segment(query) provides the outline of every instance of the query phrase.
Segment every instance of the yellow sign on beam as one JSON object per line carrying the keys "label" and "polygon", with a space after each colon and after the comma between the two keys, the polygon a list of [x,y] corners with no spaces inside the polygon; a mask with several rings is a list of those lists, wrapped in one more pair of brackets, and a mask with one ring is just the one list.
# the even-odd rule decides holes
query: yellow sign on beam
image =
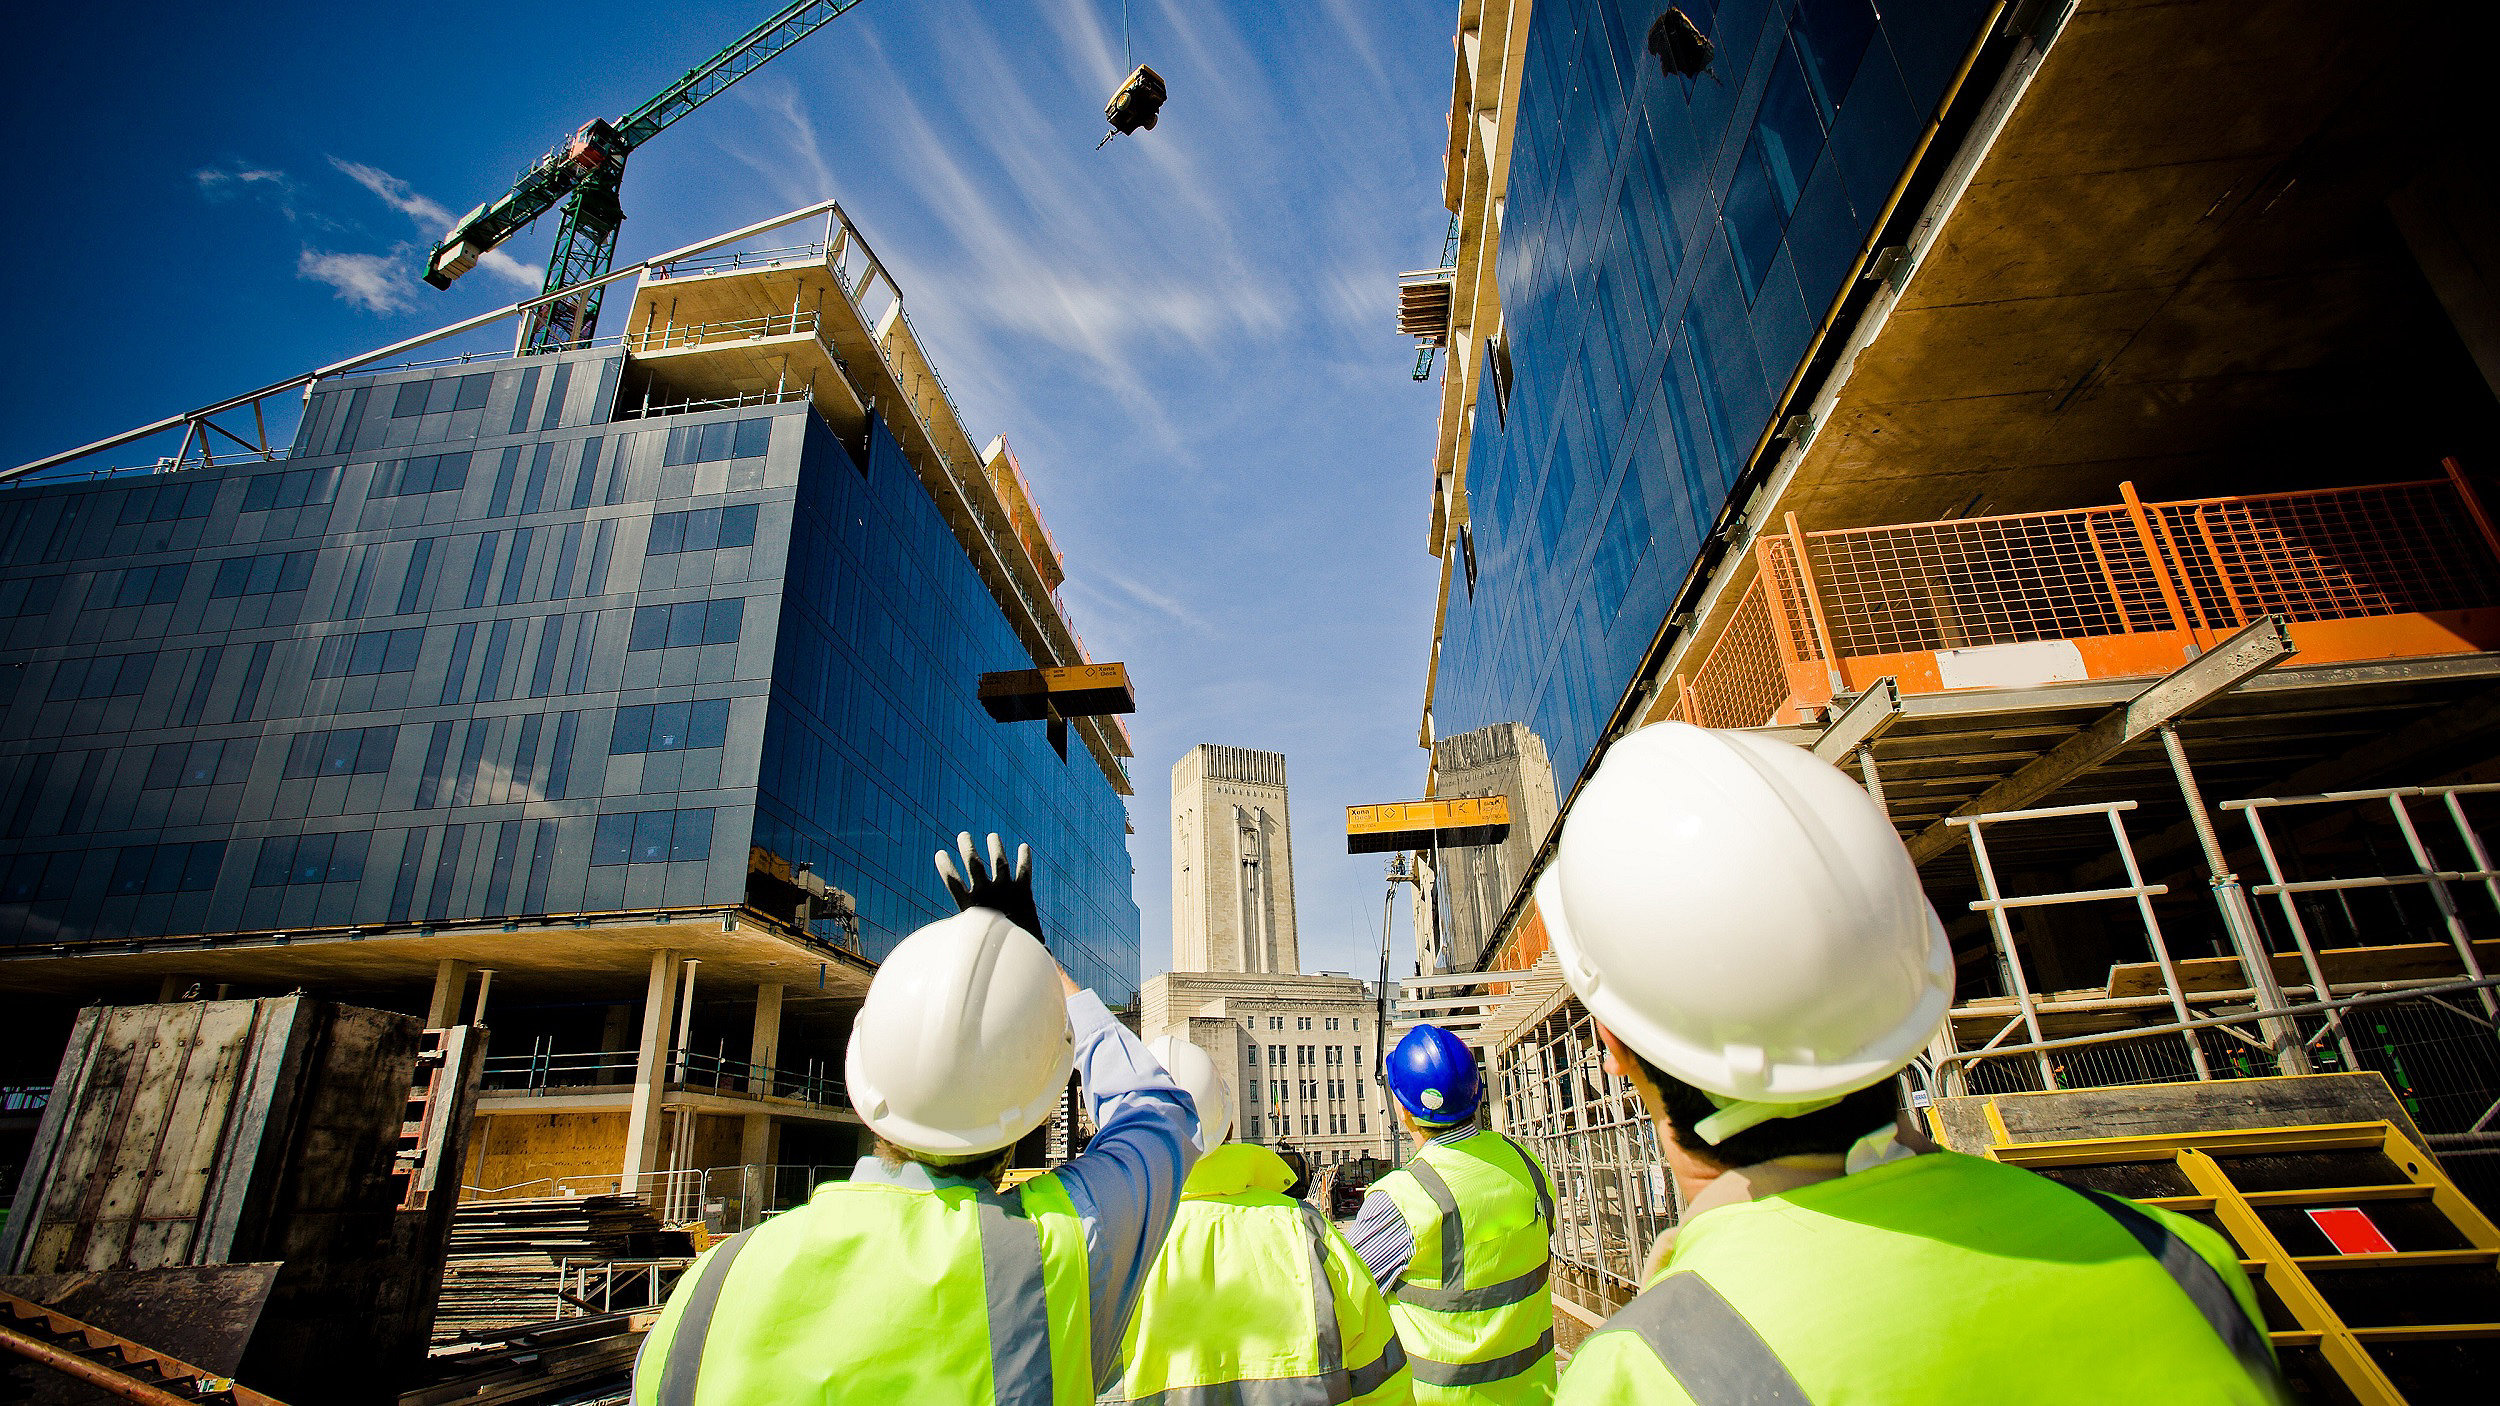
{"label": "yellow sign on beam", "polygon": [[978,699],[996,721],[1008,722],[1135,713],[1135,696],[1123,663],[1114,663],[1012,671],[983,674],[979,680]]}
{"label": "yellow sign on beam", "polygon": [[1497,843],[1507,836],[1511,819],[1507,797],[1497,796],[1448,798],[1351,806],[1346,810],[1349,854],[1377,853],[1411,849],[1458,848]]}

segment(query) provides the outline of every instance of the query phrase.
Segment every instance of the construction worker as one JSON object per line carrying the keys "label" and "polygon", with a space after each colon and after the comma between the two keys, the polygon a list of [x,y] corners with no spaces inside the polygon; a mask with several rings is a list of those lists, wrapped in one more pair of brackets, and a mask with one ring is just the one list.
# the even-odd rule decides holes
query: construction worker
{"label": "construction worker", "polygon": [[1165,1036],[1150,1047],[1197,1107],[1209,1149],[1190,1173],[1168,1237],[1142,1291],[1121,1352],[1121,1374],[1104,1402],[1264,1402],[1385,1406],[1412,1401],[1412,1381],[1388,1305],[1351,1246],[1319,1211],[1287,1194],[1293,1173],[1275,1152],[1255,1144],[1230,1143],[1234,1104],[1209,1056],[1187,1040]]}
{"label": "construction worker", "polygon": [[1415,1380],[1418,1403],[1544,1403],[1554,1394],[1553,1311],[1548,1283],[1552,1197],[1544,1168],[1524,1147],[1477,1121],[1484,1088],[1473,1050],[1448,1030],[1420,1024],[1407,1032],[1387,1058],[1387,1080],[1402,1124],[1417,1150],[1409,1164],[1372,1183],[1350,1237],[1385,1292]]}
{"label": "construction worker", "polygon": [[1618,741],[1581,794],[1535,897],[1562,973],[1596,1021],[1608,1071],[1628,1079],[1644,1101],[1681,1197],[1682,1223],[1645,1272],[1645,1290],[1580,1347],[1559,1392],[1559,1403],[1934,1403],[2283,1402],[2282,1381],[2234,1248],[2203,1224],[1897,1135],[1895,1075],[1938,1034],[1952,1001],[1954,957],[1904,847],[1880,807],[1840,772],[1787,743],[1668,722]]}
{"label": "construction worker", "polygon": [[[826,1183],[805,1203],[713,1247],[679,1282],[636,1364],[633,1406],[779,1406],[783,1402],[1076,1406],[1095,1400],[1197,1152],[1196,1112],[1188,1096],[1091,993],[1069,981],[1039,939],[1027,848],[1010,871],[995,834],[984,866],[961,835],[962,874],[941,853],[937,866],[962,912],[910,934],[879,967],[853,1027],[846,1067],[850,1099],[878,1143],[846,1182]],[[1063,1096],[1072,1063],[1080,1075],[1098,1131],[1084,1154],[1003,1194],[997,1184],[1015,1142],[1046,1119]]]}

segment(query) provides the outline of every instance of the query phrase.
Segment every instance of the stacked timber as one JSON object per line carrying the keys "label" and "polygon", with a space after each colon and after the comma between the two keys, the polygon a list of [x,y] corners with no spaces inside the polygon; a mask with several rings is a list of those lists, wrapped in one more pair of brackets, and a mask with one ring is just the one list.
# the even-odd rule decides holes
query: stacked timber
{"label": "stacked timber", "polygon": [[590,1196],[463,1202],[455,1215],[434,1336],[436,1343],[455,1342],[585,1311],[560,1297],[567,1268],[620,1261],[689,1260],[696,1251],[686,1233],[665,1228],[648,1205],[629,1195]]}

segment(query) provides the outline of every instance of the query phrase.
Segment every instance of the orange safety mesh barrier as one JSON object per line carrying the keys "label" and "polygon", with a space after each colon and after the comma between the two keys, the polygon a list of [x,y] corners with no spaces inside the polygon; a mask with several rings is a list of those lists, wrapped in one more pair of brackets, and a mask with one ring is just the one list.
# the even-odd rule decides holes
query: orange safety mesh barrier
{"label": "orange safety mesh barrier", "polygon": [[2124,508],[2094,509],[1807,534],[1808,554],[1834,650],[1843,656],[1959,648],[2173,627],[2151,562]]}
{"label": "orange safety mesh barrier", "polygon": [[2500,606],[2500,569],[2477,503],[2453,470],[2450,478],[2345,489],[2157,503],[2128,502],[2086,509],[1803,533],[1763,537],[1757,547],[1757,575],[1665,716],[1713,727],[1749,727],[1790,720],[1802,705],[1793,688],[1830,660],[2041,641],[2189,630],[2228,632],[2269,613],[2296,623]]}
{"label": "orange safety mesh barrier", "polygon": [[2464,609],[2500,600],[2500,572],[2451,482],[2429,480],[2349,490],[2163,504],[2153,510],[2164,550],[2189,586],[2182,600],[2200,628],[2228,630],[2270,613],[2301,621]]}
{"label": "orange safety mesh barrier", "polygon": [[1758,726],[1771,719],[1785,704],[1789,695],[1788,677],[1777,639],[1781,628],[1766,597],[1763,580],[1759,576],[1744,593],[1710,654],[1691,679],[1692,722],[1704,727],[1727,728]]}

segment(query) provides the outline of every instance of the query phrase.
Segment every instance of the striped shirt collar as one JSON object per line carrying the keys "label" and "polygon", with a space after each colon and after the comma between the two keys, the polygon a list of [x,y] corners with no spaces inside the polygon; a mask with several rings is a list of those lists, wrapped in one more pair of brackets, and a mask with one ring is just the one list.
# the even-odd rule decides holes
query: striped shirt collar
{"label": "striped shirt collar", "polygon": [[1483,1130],[1479,1120],[1472,1118],[1465,1122],[1454,1126],[1428,1140],[1431,1145],[1450,1145],[1476,1135]]}

